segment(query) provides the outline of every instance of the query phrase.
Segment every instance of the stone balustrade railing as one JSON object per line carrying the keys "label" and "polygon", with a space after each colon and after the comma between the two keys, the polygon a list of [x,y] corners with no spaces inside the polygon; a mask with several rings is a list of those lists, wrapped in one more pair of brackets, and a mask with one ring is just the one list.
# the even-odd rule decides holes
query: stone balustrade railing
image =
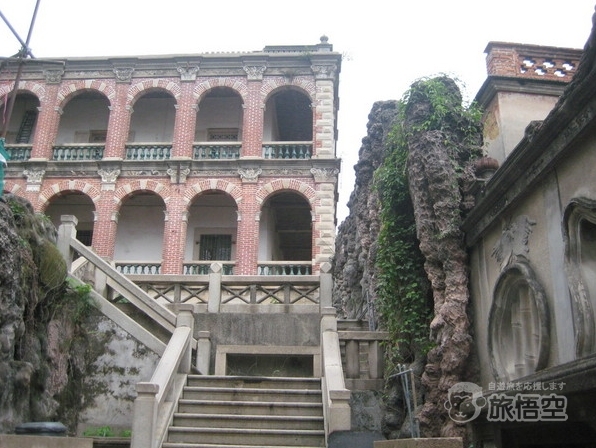
{"label": "stone balustrade railing", "polygon": [[187,374],[191,371],[194,320],[193,305],[184,305],[179,308],[177,318],[176,327],[166,348],[150,381],[137,383],[136,387],[137,395],[134,404],[134,410],[132,430],[131,448],[157,448],[161,446],[164,440],[170,420],[174,412],[185,383]]}
{"label": "stone balustrade railing", "polygon": [[312,265],[311,261],[258,261],[258,275],[312,275]]}
{"label": "stone balustrade railing", "polygon": [[27,161],[31,158],[32,146],[31,144],[6,144],[5,147],[6,152],[9,153],[10,161],[14,162],[23,161]]}
{"label": "stone balustrade railing", "polygon": [[350,431],[351,425],[350,390],[346,388],[343,372],[340,344],[337,328],[336,310],[332,307],[325,307],[321,313],[321,347],[323,375],[322,381],[323,405],[325,428],[325,434],[328,435],[336,431]]}
{"label": "stone balustrade railing", "polygon": [[79,144],[57,145],[53,145],[52,160],[57,161],[73,161],[96,160],[102,159],[105,147],[105,144]]}
{"label": "stone balustrade railing", "polygon": [[242,145],[239,143],[200,142],[199,142],[193,144],[192,151],[192,158],[201,160],[206,159],[214,159],[218,160],[223,159],[236,159],[240,158]]}
{"label": "stone balustrade railing", "polygon": [[171,159],[172,143],[127,143],[125,146],[125,159],[128,160],[146,161],[161,160]]}
{"label": "stone balustrade railing", "polygon": [[265,159],[310,159],[312,156],[312,142],[263,142],[262,147],[262,157]]}
{"label": "stone balustrade railing", "polygon": [[348,389],[353,390],[381,390],[384,384],[383,376],[384,374],[384,353],[383,342],[389,340],[389,332],[380,331],[347,330],[349,331],[338,331],[339,343],[344,346],[344,372]]}

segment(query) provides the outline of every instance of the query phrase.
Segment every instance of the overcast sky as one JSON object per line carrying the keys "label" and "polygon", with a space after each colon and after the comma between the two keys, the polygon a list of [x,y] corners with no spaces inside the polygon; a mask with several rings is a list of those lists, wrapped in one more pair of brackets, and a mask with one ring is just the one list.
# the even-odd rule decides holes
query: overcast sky
{"label": "overcast sky", "polygon": [[[345,0],[302,0],[298,1],[248,0],[206,1],[196,0],[41,0],[29,46],[35,58],[197,53],[216,51],[258,51],[267,45],[308,45],[318,43],[320,36],[326,35],[336,51],[344,55],[340,77],[340,96],[338,154],[342,159],[338,220],[342,221],[348,213],[346,204],[354,184],[354,169],[371,108],[375,101],[399,99],[413,81],[421,77],[445,73],[462,81],[465,85],[464,96],[472,99],[486,77],[484,49],[489,41],[498,41],[577,48],[583,48],[591,29],[591,20],[596,0],[572,0],[552,2],[540,0],[372,0],[349,2]],[[27,38],[36,0],[0,0],[0,10],[23,40]],[[11,56],[19,50],[20,44],[5,23],[0,21],[0,56]]]}

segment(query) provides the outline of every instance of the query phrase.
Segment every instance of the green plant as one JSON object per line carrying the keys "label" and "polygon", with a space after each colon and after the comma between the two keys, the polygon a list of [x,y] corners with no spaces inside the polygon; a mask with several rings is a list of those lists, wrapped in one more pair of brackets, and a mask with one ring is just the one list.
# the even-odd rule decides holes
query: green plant
{"label": "green plant", "polygon": [[[461,93],[455,81],[440,76],[433,78],[424,78],[414,82],[399,103],[395,124],[387,139],[387,153],[382,165],[375,171],[375,182],[381,206],[380,215],[381,226],[376,263],[378,271],[378,295],[377,304],[383,325],[392,336],[388,346],[388,368],[392,369],[398,363],[410,362],[418,355],[425,355],[434,344],[430,336],[430,323],[433,313],[432,289],[425,271],[425,259],[419,247],[414,209],[409,189],[408,170],[409,145],[421,132],[438,131],[442,136],[442,143],[448,148],[450,161],[457,176],[452,181],[458,183],[470,160],[482,155],[479,138],[481,127],[481,111],[473,104],[468,107],[462,105]],[[457,229],[459,219],[453,219],[453,223],[434,236],[438,241]]]}
{"label": "green plant", "polygon": [[115,433],[114,432],[110,426],[102,426],[101,427],[91,428],[86,429],[83,434],[86,437],[114,437]]}

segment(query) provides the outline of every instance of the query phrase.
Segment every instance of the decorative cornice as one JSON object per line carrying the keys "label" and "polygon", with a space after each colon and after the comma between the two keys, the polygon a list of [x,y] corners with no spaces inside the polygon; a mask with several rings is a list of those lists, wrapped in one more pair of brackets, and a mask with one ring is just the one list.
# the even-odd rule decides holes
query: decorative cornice
{"label": "decorative cornice", "polygon": [[117,82],[128,83],[130,83],[132,79],[132,75],[135,69],[132,67],[115,67],[113,70]]}
{"label": "decorative cornice", "polygon": [[239,168],[238,173],[241,178],[243,182],[257,182],[259,176],[262,172],[261,168]]}
{"label": "decorative cornice", "polygon": [[192,65],[188,64],[182,64],[177,67],[177,70],[181,77],[181,81],[186,82],[191,82],[196,80],[199,70],[199,66],[195,65],[191,66]]}
{"label": "decorative cornice", "polygon": [[312,65],[311,68],[314,74],[316,79],[335,79],[337,72],[337,65],[333,64],[326,64],[324,65]]}
{"label": "decorative cornice", "polygon": [[244,65],[243,68],[247,75],[249,81],[250,80],[262,80],[263,78],[264,73],[268,67],[264,66],[250,66]]}
{"label": "decorative cornice", "polygon": [[63,69],[48,69],[43,72],[45,79],[46,83],[51,84],[57,84],[61,82],[62,81],[62,77],[65,73]]}
{"label": "decorative cornice", "polygon": [[311,168],[310,171],[313,175],[316,182],[335,182],[337,179],[337,174],[339,173],[339,169],[333,168]]}

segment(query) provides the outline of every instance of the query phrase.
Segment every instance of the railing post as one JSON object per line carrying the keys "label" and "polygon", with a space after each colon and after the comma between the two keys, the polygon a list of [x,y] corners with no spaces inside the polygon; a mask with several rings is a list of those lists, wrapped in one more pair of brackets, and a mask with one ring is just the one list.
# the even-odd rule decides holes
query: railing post
{"label": "railing post", "polygon": [[359,357],[360,347],[359,341],[351,339],[345,342],[346,369],[346,378],[360,378],[360,361]]}
{"label": "railing post", "polygon": [[61,223],[58,229],[57,247],[64,258],[66,262],[68,271],[70,272],[72,263],[72,251],[70,247],[70,240],[76,238],[76,226],[78,223],[78,219],[73,215],[61,215]]}
{"label": "railing post", "polygon": [[372,379],[379,379],[383,378],[384,370],[384,351],[381,342],[377,340],[369,341],[368,363],[369,365],[369,377]]}
{"label": "railing post", "polygon": [[208,304],[207,308],[209,313],[218,313],[220,309],[221,299],[221,287],[222,265],[219,263],[212,263],[210,267],[209,280],[209,295]]}
{"label": "railing post", "polygon": [[332,265],[328,262],[323,262],[320,267],[320,305],[321,309],[332,307],[332,289],[333,285],[332,272]]}
{"label": "railing post", "polygon": [[134,403],[134,414],[132,430],[131,448],[155,448],[155,444],[157,419],[158,409],[156,396],[159,391],[159,386],[153,383],[141,382],[136,384],[137,397]]}
{"label": "railing post", "polygon": [[199,331],[198,336],[197,352],[196,363],[196,367],[199,372],[204,375],[209,375],[210,369],[211,346],[210,335],[210,331]]}
{"label": "railing post", "polygon": [[195,320],[195,304],[178,304],[177,307],[178,312],[176,322],[176,327],[189,327],[191,330],[191,334],[190,341],[180,362],[178,373],[190,373],[192,360],[192,340]]}

